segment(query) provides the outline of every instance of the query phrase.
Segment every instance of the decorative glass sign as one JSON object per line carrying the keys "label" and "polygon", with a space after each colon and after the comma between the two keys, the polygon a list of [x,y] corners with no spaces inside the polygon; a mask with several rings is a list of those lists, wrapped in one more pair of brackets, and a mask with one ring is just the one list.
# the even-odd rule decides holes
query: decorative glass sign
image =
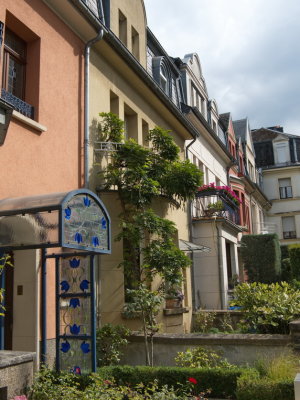
{"label": "decorative glass sign", "polygon": [[95,312],[93,290],[93,265],[91,259],[92,256],[78,256],[75,254],[70,257],[65,258],[59,257],[57,261],[57,288],[57,324],[56,349],[57,369],[64,370],[78,374],[89,373],[94,370],[93,363],[95,359],[95,348],[94,344],[95,340]]}
{"label": "decorative glass sign", "polygon": [[59,247],[65,247],[97,253],[111,253],[110,228],[110,218],[102,201],[91,191],[84,189],[80,189],[67,193],[57,193],[19,198],[11,198],[0,200],[0,250],[5,251],[24,249]]}
{"label": "decorative glass sign", "polygon": [[109,226],[109,222],[107,218],[99,207],[94,198],[86,194],[80,194],[73,197],[67,202],[64,205],[64,245],[72,245],[72,247],[76,246],[79,248],[87,248],[91,250],[97,250],[98,252],[102,250],[107,250],[109,242],[108,230]]}

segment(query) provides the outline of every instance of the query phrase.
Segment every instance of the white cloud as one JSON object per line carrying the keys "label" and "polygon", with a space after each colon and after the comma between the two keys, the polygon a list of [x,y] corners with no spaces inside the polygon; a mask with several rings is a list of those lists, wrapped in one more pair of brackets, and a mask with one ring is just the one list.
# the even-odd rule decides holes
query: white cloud
{"label": "white cloud", "polygon": [[300,134],[300,47],[298,42],[300,37],[300,25],[298,20],[300,15],[300,2],[296,0],[189,0],[184,3],[178,0],[145,0],[149,26],[170,55],[183,57],[186,53],[197,52],[200,58],[210,97],[217,99],[220,112],[232,111],[233,118],[238,119],[248,115],[252,127],[275,125],[279,124],[284,126],[287,132]]}

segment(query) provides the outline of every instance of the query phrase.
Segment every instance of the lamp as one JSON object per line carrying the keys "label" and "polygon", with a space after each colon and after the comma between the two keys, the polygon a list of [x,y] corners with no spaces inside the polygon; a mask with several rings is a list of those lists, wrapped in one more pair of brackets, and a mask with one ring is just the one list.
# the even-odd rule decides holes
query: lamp
{"label": "lamp", "polygon": [[4,143],[9,124],[11,119],[13,108],[9,103],[0,98],[0,145],[1,147]]}

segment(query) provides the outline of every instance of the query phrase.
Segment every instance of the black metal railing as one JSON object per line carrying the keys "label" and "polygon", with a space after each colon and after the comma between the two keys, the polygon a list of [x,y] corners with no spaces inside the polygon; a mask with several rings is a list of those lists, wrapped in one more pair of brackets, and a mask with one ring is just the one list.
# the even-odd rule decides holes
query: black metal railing
{"label": "black metal railing", "polygon": [[223,218],[228,220],[232,222],[237,225],[241,224],[240,223],[239,206],[233,201],[224,193],[220,192],[198,192],[196,198],[193,203],[192,212],[192,217],[194,220],[201,219],[208,219]]}
{"label": "black metal railing", "polygon": [[292,186],[288,186],[284,187],[280,187],[279,189],[280,195],[280,199],[292,198],[293,197]]}
{"label": "black metal railing", "polygon": [[1,98],[13,106],[14,109],[29,118],[33,119],[34,117],[34,107],[31,105],[20,99],[4,89],[2,89],[1,94]]}
{"label": "black metal railing", "polygon": [[283,238],[286,239],[293,239],[297,237],[296,235],[296,231],[287,231],[283,232]]}

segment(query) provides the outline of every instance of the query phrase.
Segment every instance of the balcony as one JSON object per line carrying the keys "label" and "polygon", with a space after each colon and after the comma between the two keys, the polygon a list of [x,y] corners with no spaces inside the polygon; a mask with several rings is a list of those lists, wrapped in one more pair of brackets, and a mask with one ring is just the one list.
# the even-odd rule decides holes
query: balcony
{"label": "balcony", "polygon": [[1,98],[11,105],[12,105],[14,109],[29,118],[33,119],[34,117],[34,107],[22,100],[12,94],[4,89],[2,89],[1,94]]}
{"label": "balcony", "polygon": [[224,219],[230,221],[236,225],[240,225],[239,206],[228,194],[225,190],[214,190],[210,191],[203,191],[197,192],[196,197],[193,203],[192,212],[192,216],[193,220],[216,219]]}
{"label": "balcony", "polygon": [[284,231],[283,234],[283,238],[286,239],[295,239],[297,237],[296,232],[297,231]]}

